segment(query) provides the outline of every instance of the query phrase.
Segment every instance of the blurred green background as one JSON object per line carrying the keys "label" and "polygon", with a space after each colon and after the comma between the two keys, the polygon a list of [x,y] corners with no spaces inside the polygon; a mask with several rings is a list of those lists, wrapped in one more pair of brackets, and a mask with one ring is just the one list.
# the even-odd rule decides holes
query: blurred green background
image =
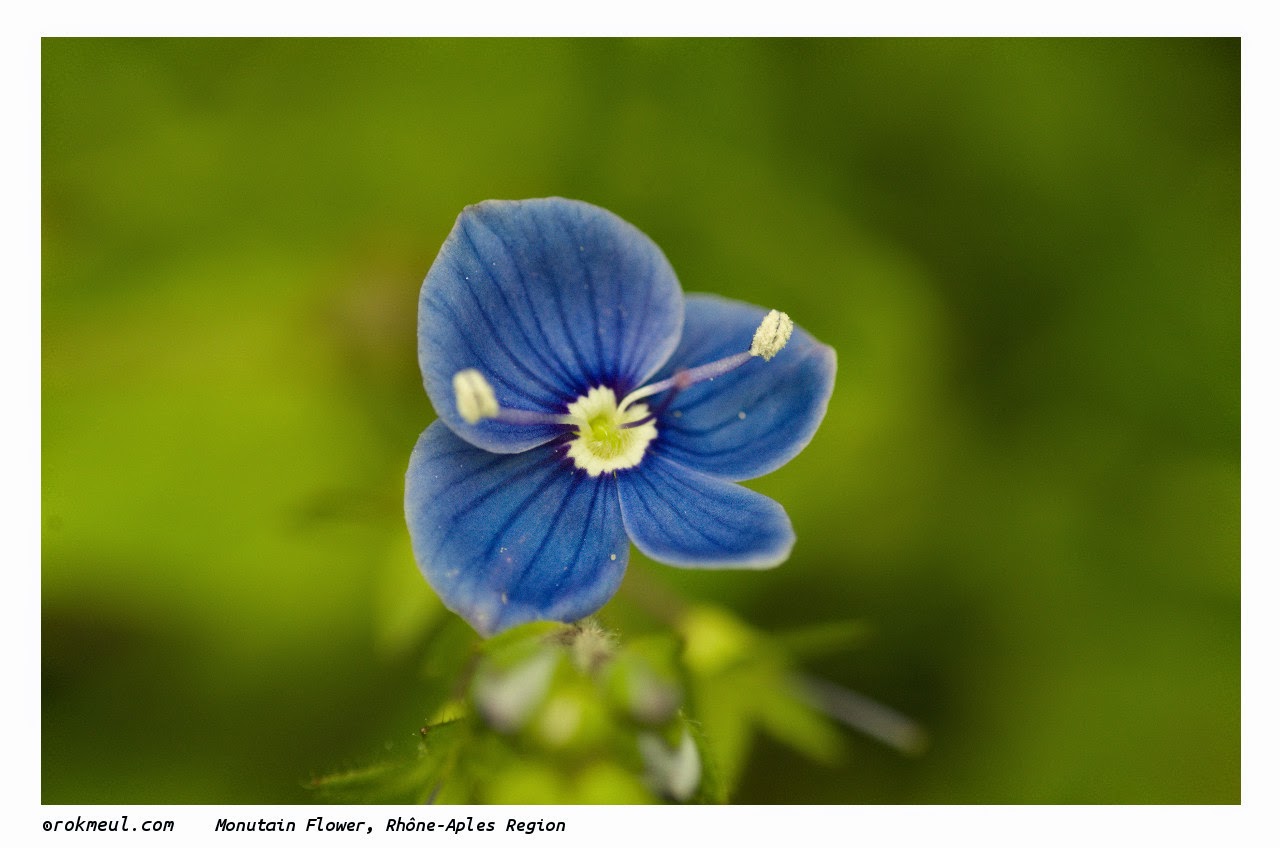
{"label": "blurred green background", "polygon": [[[783,309],[840,354],[836,391],[824,427],[799,459],[753,485],[786,504],[800,538],[791,561],[768,573],[684,573],[633,556],[632,570],[652,585],[729,607],[766,632],[853,617],[867,628],[859,646],[809,662],[808,671],[902,710],[928,728],[931,747],[911,758],[854,735],[842,765],[816,765],[766,739],[754,747],[736,800],[744,802],[1238,802],[1240,790],[1240,52],[1237,40],[425,40],[44,40],[42,63],[43,390],[42,795],[44,802],[306,802],[308,778],[367,758],[418,727],[427,686],[414,629],[433,601],[410,556],[401,505],[403,473],[413,441],[433,416],[415,364],[415,309],[419,284],[462,206],[482,199],[567,195],[608,207],[647,232],[667,253],[685,286]],[[601,616],[623,630],[634,615],[621,595]]]}

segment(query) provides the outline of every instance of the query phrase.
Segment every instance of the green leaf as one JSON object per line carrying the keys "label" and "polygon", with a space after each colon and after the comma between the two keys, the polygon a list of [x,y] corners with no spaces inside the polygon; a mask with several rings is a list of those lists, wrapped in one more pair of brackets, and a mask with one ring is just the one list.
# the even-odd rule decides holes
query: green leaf
{"label": "green leaf", "polygon": [[762,688],[761,696],[756,702],[756,715],[762,728],[775,738],[814,761],[833,766],[842,760],[845,750],[844,738],[833,723],[802,700],[785,677],[780,676]]}
{"label": "green leaf", "polygon": [[455,721],[429,727],[411,750],[396,754],[386,761],[317,778],[310,785],[320,800],[342,803],[419,804],[429,801],[434,791],[446,781],[469,734],[467,721]]}

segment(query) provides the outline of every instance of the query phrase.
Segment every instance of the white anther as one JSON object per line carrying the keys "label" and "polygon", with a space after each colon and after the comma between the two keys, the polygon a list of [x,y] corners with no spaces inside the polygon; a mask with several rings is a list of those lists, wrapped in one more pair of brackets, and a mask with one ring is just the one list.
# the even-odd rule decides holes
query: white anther
{"label": "white anther", "polygon": [[476,369],[463,369],[455,374],[452,381],[458,413],[467,423],[474,424],[483,419],[496,417],[500,410],[492,387],[483,375]]}
{"label": "white anther", "polygon": [[762,357],[766,362],[785,347],[792,333],[794,326],[793,322],[787,315],[776,310],[771,310],[762,321],[754,335],[750,350],[750,355]]}

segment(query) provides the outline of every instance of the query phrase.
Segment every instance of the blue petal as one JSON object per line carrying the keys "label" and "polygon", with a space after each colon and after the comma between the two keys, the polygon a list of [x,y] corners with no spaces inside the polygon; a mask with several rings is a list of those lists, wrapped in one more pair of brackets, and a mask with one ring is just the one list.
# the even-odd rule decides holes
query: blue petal
{"label": "blue petal", "polygon": [[653,453],[639,467],[617,475],[622,517],[630,538],[642,552],[656,560],[673,565],[689,567],[767,568],[778,564],[787,558],[796,538],[785,510],[774,501],[743,486],[693,471]]}
{"label": "blue petal", "polygon": [[[660,422],[654,449],[687,467],[732,480],[744,480],[763,475],[785,464],[807,445],[825,415],[834,384],[836,353],[797,326],[787,346],[768,362],[758,358],[716,379],[695,385],[678,394]],[[677,349],[658,377],[665,378],[676,370],[704,364],[748,349],[755,331],[767,311],[759,307],[710,295],[686,296],[684,334]]]}
{"label": "blue petal", "polygon": [[406,478],[405,507],[415,556],[425,576],[446,606],[466,619],[481,634],[488,635],[531,620],[573,621],[596,611],[618,590],[630,549],[620,515],[614,479],[609,474],[593,478],[571,469],[549,448],[511,455],[490,453],[473,447],[437,420],[422,434],[411,456]]}
{"label": "blue petal", "polygon": [[464,209],[426,277],[419,302],[419,358],[426,388],[440,418],[459,436],[488,451],[517,452],[548,441],[560,431],[555,427],[504,424],[490,419],[471,426],[462,421],[455,408],[451,379],[458,370],[475,367],[491,382],[500,406],[561,414],[570,403],[597,385],[611,386],[620,397],[647,379],[674,351],[682,325],[683,301],[677,278],[663,253],[647,236],[612,213],[581,201],[554,198],[522,201],[487,201]]}

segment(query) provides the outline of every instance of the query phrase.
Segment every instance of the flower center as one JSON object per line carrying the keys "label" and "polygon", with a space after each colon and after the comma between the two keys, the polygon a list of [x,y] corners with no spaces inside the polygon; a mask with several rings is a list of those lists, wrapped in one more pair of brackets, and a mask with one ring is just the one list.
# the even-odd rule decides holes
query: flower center
{"label": "flower center", "polygon": [[657,430],[646,403],[632,403],[620,410],[615,393],[608,387],[596,387],[569,405],[567,417],[576,428],[576,435],[569,443],[567,454],[578,468],[593,476],[633,467],[639,464],[649,443],[657,436]]}

